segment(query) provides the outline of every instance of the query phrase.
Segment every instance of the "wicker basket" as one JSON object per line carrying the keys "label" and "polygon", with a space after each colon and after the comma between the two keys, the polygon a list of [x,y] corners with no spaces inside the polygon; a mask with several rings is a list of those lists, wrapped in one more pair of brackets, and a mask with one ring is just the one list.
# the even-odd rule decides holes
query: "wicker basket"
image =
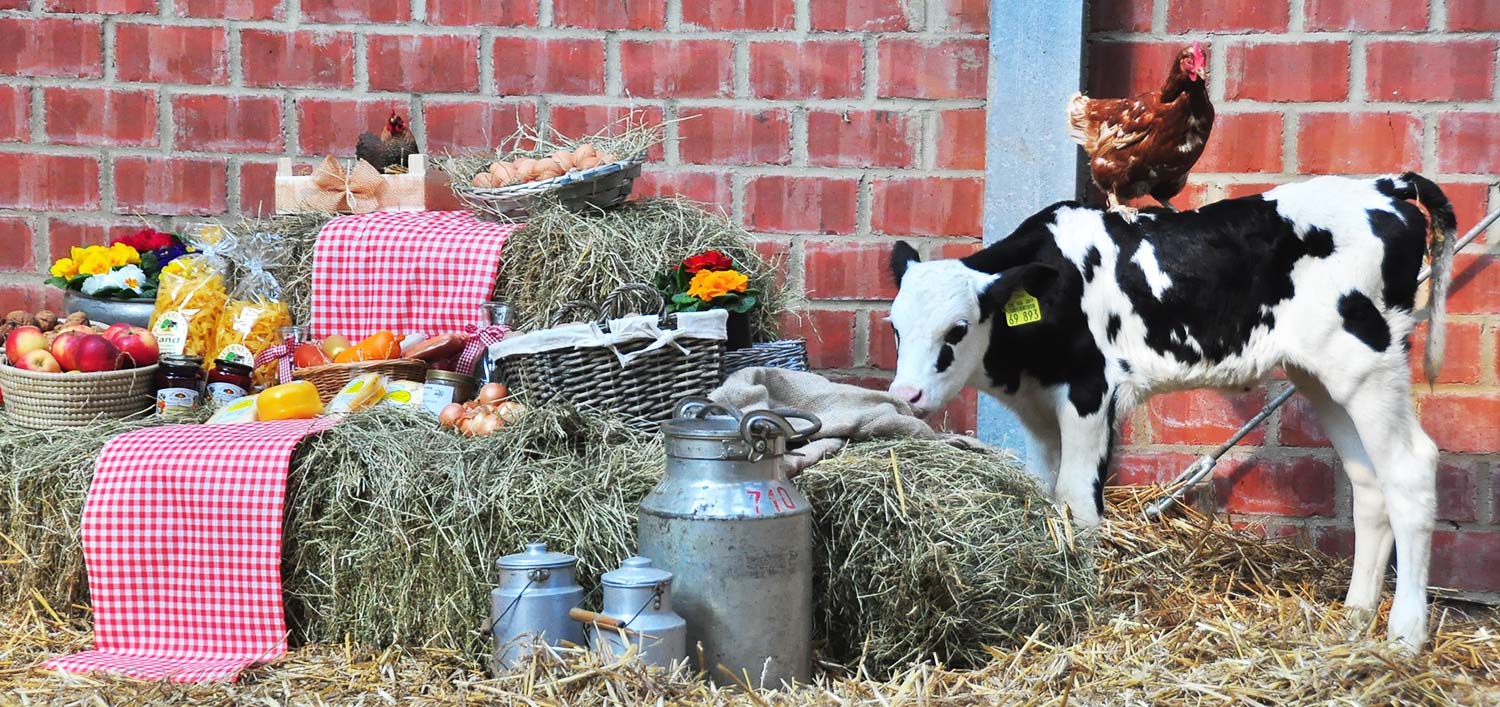
{"label": "wicker basket", "polygon": [[395,380],[423,382],[430,365],[425,361],[413,359],[390,359],[384,360],[353,363],[336,363],[304,368],[294,369],[292,375],[295,380],[311,381],[318,390],[320,398],[325,405],[354,378],[367,373],[376,373]]}
{"label": "wicker basket", "polygon": [[[613,346],[569,347],[501,357],[497,367],[507,386],[537,404],[559,399],[577,406],[606,411],[624,416],[631,426],[643,431],[654,431],[671,416],[676,402],[686,396],[704,396],[718,385],[724,350],[724,339],[678,337],[673,344],[646,352],[624,367],[615,353],[635,354],[651,347],[654,340],[642,338]],[[623,295],[631,291],[648,292],[654,296],[661,329],[677,328],[678,316],[664,313],[660,295],[645,285],[629,285],[610,294],[603,307],[582,303],[571,303],[553,313],[551,327],[556,328],[565,312],[580,307],[590,311],[600,329],[609,334],[609,313],[621,317],[616,308]]]}
{"label": "wicker basket", "polygon": [[723,377],[725,378],[742,369],[756,367],[782,368],[799,371],[809,371],[806,341],[802,339],[788,339],[755,344],[747,348],[726,352],[723,361]]}
{"label": "wicker basket", "polygon": [[628,158],[590,169],[572,172],[550,179],[496,188],[479,188],[453,181],[453,191],[470,207],[485,213],[491,213],[514,219],[524,218],[528,209],[535,199],[543,194],[553,196],[565,207],[575,211],[585,211],[611,208],[624,202],[631,192],[635,178],[642,173],[642,161],[638,158]]}
{"label": "wicker basket", "polygon": [[26,371],[13,367],[0,358],[0,390],[3,394],[6,418],[13,424],[31,429],[86,426],[100,419],[122,418],[148,411],[154,406],[154,380],[157,366],[93,373],[53,373]]}

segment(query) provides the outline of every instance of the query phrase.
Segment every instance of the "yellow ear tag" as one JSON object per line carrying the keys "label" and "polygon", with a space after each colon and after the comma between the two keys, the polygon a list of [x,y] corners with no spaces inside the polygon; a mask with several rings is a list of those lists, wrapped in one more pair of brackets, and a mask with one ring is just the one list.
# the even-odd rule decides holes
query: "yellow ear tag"
{"label": "yellow ear tag", "polygon": [[1014,327],[1041,321],[1042,317],[1039,301],[1027,291],[1017,288],[1005,305],[1004,309],[1007,326]]}

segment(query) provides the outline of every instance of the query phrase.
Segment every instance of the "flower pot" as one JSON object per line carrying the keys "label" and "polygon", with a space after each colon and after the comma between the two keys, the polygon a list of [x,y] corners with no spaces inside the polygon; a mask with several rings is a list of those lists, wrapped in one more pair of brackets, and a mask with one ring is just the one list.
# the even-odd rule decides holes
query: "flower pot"
{"label": "flower pot", "polygon": [[726,327],[727,331],[726,350],[733,351],[748,348],[752,345],[751,332],[751,320],[748,313],[740,312],[729,312]]}
{"label": "flower pot", "polygon": [[97,298],[72,290],[66,290],[64,298],[64,314],[82,310],[92,321],[104,324],[125,323],[147,328],[154,310],[155,300],[147,298],[133,299],[113,299]]}

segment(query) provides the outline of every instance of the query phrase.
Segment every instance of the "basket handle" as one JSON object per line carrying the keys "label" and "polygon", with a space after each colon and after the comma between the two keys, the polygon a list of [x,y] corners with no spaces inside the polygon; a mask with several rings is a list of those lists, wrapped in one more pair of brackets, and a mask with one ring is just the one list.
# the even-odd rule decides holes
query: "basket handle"
{"label": "basket handle", "polygon": [[629,295],[639,293],[653,309],[653,313],[660,317],[664,317],[666,313],[666,300],[656,288],[642,283],[632,283],[618,287],[607,295],[604,299],[602,309],[605,314],[616,318],[620,318],[626,315],[621,305]]}
{"label": "basket handle", "polygon": [[589,301],[567,301],[554,309],[549,319],[547,327],[550,328],[559,326],[567,315],[576,310],[584,310],[590,314],[588,321],[599,322],[604,321],[604,315],[599,306]]}

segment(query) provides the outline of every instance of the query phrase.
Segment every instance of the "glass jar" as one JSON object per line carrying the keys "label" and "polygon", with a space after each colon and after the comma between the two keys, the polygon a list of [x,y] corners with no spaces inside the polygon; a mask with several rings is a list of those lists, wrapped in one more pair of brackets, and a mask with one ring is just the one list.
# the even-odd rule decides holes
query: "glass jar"
{"label": "glass jar", "polygon": [[452,403],[462,403],[474,399],[477,393],[478,385],[474,377],[455,372],[434,369],[427,372],[421,398],[422,408],[437,416],[445,406]]}
{"label": "glass jar", "polygon": [[307,327],[299,325],[282,326],[278,330],[279,338],[283,341],[291,338],[293,345],[304,343],[310,341],[309,331]]}
{"label": "glass jar", "polygon": [[155,378],[156,400],[156,416],[163,418],[182,417],[201,406],[204,381],[203,360],[197,356],[166,355],[161,357]]}
{"label": "glass jar", "polygon": [[[481,311],[488,326],[510,325],[513,311],[509,304],[501,300],[492,300],[481,305]],[[491,382],[498,382],[498,366],[485,351],[474,366],[474,377],[477,385],[482,386]]]}
{"label": "glass jar", "polygon": [[252,370],[250,366],[225,359],[217,359],[207,378],[207,389],[210,399],[217,405],[222,405],[245,396],[253,389]]}

